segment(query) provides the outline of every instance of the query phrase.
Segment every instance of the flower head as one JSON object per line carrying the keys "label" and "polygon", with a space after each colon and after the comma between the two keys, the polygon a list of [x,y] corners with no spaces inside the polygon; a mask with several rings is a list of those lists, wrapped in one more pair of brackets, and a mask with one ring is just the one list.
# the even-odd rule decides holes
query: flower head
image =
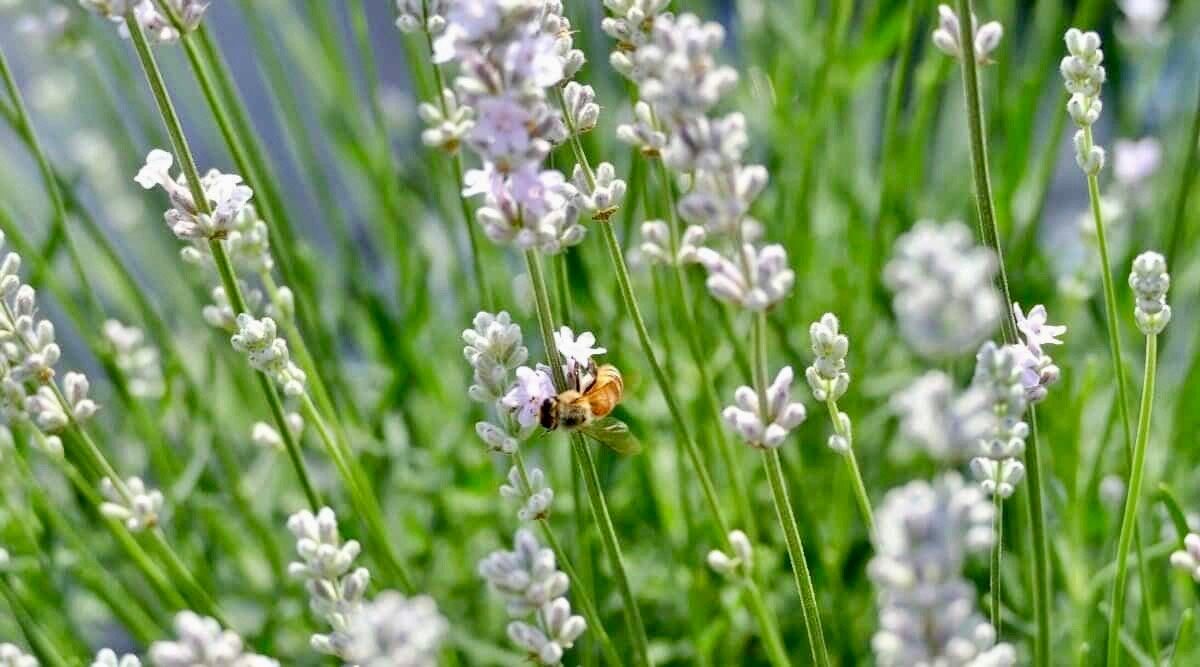
{"label": "flower head", "polygon": [[537,424],[543,403],[557,394],[550,374],[542,367],[535,369],[523,366],[516,370],[516,382],[500,401],[502,405],[515,413],[518,423],[523,427],[531,427]]}
{"label": "flower head", "polygon": [[1133,291],[1136,299],[1135,316],[1139,329],[1146,335],[1152,335],[1160,333],[1170,321],[1172,312],[1170,307],[1166,302],[1166,295],[1170,285],[1170,277],[1168,273],[1165,258],[1157,252],[1148,251],[1136,256],[1129,279],[1129,284]]}

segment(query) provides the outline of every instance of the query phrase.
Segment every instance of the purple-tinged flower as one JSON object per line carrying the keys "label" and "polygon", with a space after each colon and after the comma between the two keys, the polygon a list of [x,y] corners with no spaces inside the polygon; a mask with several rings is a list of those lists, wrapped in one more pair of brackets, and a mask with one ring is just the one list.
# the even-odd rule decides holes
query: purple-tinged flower
{"label": "purple-tinged flower", "polygon": [[514,411],[519,424],[526,428],[535,425],[538,421],[542,404],[557,394],[552,380],[546,369],[540,366],[536,369],[523,366],[516,370],[516,382],[509,391],[501,400],[501,404],[510,410]]}
{"label": "purple-tinged flower", "polygon": [[1012,306],[1018,329],[1024,336],[1026,344],[1032,351],[1040,355],[1042,351],[1042,346],[1048,344],[1061,345],[1062,341],[1058,337],[1064,334],[1067,330],[1066,325],[1052,325],[1047,322],[1047,312],[1044,306],[1040,304],[1032,308],[1026,316],[1019,304],[1014,302]]}

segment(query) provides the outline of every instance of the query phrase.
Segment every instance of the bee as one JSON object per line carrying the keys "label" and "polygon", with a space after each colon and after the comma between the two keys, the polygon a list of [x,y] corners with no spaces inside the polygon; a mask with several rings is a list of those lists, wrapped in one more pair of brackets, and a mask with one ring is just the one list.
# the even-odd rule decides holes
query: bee
{"label": "bee", "polygon": [[594,379],[584,390],[568,389],[551,398],[545,400],[540,407],[539,421],[542,427],[548,430],[562,429],[568,431],[579,431],[622,454],[632,454],[640,449],[640,444],[630,431],[628,425],[610,415],[623,396],[623,379],[619,370],[610,363],[593,370]]}

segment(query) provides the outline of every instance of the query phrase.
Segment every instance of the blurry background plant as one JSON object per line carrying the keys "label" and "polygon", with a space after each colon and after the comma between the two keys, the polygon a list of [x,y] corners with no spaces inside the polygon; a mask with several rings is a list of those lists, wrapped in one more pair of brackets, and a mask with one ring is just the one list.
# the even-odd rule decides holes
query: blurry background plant
{"label": "blurry background plant", "polygon": [[[519,521],[499,491],[512,463],[490,452],[474,433],[490,405],[468,401],[460,335],[481,308],[506,311],[528,332],[536,331],[532,292],[518,257],[468,234],[458,188],[464,156],[453,154],[472,117],[437,105],[442,73],[431,68],[427,35],[446,26],[413,18],[441,2],[220,0],[184,40],[153,45],[198,164],[245,176],[270,231],[281,288],[271,282],[272,266],[245,267],[276,311],[271,314],[304,370],[294,329],[303,332],[326,396],[308,379],[318,413],[340,417],[331,437],[355,450],[410,588],[391,581],[369,591],[370,609],[396,608],[445,634],[447,664],[521,664],[504,633],[510,615],[477,575],[477,561],[511,545]],[[989,285],[995,271],[975,232],[967,133],[958,68],[931,37],[945,16],[925,0],[796,2],[693,0],[668,7],[722,22],[728,35],[720,59],[740,74],[718,111],[744,113],[748,163],[765,165],[771,180],[751,209],[764,237],[785,248],[796,285],[768,314],[770,369],[812,364],[808,325],[830,311],[853,342],[844,356],[855,386],[836,405],[853,419],[853,449],[883,544],[873,550],[844,455],[824,446],[833,427],[822,418],[799,424],[779,449],[834,662],[896,659],[879,614],[906,605],[881,567],[931,538],[897,533],[905,515],[947,511],[906,506],[906,497],[962,495],[941,474],[977,456],[972,353],[996,331],[1007,306]],[[1137,513],[1150,579],[1130,586],[1123,644],[1129,655],[1197,659],[1184,610],[1197,602],[1191,579],[1166,568],[1168,558],[1193,573],[1196,552],[1183,509],[1199,506],[1200,332],[1196,327],[1199,225],[1200,2],[987,0],[976,4],[981,83],[997,221],[1013,300],[1045,307],[1071,333],[1053,355],[1062,379],[1039,405],[1043,486],[1051,537],[1055,663],[1102,653],[1127,465],[1114,391],[1099,272],[1113,270],[1132,411],[1140,392],[1141,344],[1124,278],[1136,253],[1161,250],[1171,273],[1172,324],[1158,338],[1158,396],[1145,467],[1145,489],[1164,488]],[[120,506],[120,521],[149,519],[252,650],[288,665],[324,664],[308,642],[331,625],[309,611],[309,591],[287,575],[289,515],[311,507],[287,457],[284,436],[300,440],[313,485],[341,519],[341,540],[359,539],[372,573],[391,579],[338,466],[321,453],[322,428],[289,412],[283,434],[239,353],[203,323],[224,318],[201,274],[182,270],[161,193],[144,193],[133,178],[152,148],[171,146],[131,45],[107,22],[67,0],[0,0],[0,45],[12,73],[0,102],[0,226],[56,331],[65,367],[84,370],[99,409],[88,426],[116,469],[137,480],[150,511]],[[705,555],[723,545],[622,302],[603,243],[587,241],[552,260],[555,318],[595,334],[626,379],[619,413],[646,446],[628,459],[597,450],[601,478],[655,661],[660,664],[767,664],[770,651],[736,581],[705,566]],[[684,263],[686,294],[653,262],[675,262],[705,239],[685,236],[681,249],[657,220],[669,219],[660,178],[644,155],[656,152],[653,114],[633,109],[625,79],[610,64],[601,2],[569,2],[565,10],[586,60],[569,93],[589,161],[628,183],[620,208],[606,212],[612,225],[634,265],[633,281],[653,342],[730,516],[772,517],[771,492],[755,456],[725,456],[706,382],[725,398],[753,375],[734,309],[707,297],[702,266]],[[19,423],[0,440],[0,637],[38,653],[26,630],[75,664],[107,646],[121,654],[172,638],[176,604],[148,580],[115,533],[99,530],[95,505],[58,472],[52,437],[38,450]],[[589,595],[617,645],[626,648],[620,599],[565,438],[523,441],[524,460],[555,484],[549,523],[581,579],[570,587]],[[1092,129],[1109,165],[1099,175],[1111,267],[1099,267],[1087,186],[1076,165],[1058,67],[1069,25],[1098,31],[1104,42],[1104,111]],[[746,529],[755,555],[740,566],[758,578],[793,662],[803,665],[809,652],[780,530],[764,517]],[[1005,511],[1001,651],[1029,656],[1033,601],[1025,502],[1011,502]],[[987,559],[956,553],[949,577],[957,599],[990,604]],[[599,665],[605,656],[591,622],[565,659]],[[547,161],[564,171],[576,158],[564,144]],[[962,543],[987,551],[976,526]],[[32,129],[25,125],[12,88],[21,90]],[[701,327],[680,328],[685,304]]]}

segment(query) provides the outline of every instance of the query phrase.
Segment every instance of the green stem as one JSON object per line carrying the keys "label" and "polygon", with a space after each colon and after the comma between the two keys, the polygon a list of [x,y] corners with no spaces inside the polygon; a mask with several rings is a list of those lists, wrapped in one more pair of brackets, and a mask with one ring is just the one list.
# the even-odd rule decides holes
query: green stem
{"label": "green stem", "polygon": [[352,452],[345,448],[343,443],[336,438],[309,394],[305,393],[300,397],[303,414],[306,420],[313,425],[329,456],[333,461],[349,493],[352,505],[374,543],[366,545],[384,570],[388,580],[394,582],[407,592],[413,591],[412,580],[403,566],[389,539],[383,514],[369,480]]}
{"label": "green stem", "polygon": [[[627,630],[637,656],[637,663],[648,666],[653,664],[649,656],[648,641],[640,612],[629,581],[620,547],[603,492],[592,453],[581,435],[577,433],[570,433],[570,442],[580,464],[592,511],[623,602]],[[561,364],[556,361],[559,357],[553,334],[552,312],[547,285],[542,269],[540,256],[533,250],[525,250],[525,258],[535,297],[535,302],[539,327],[556,388],[561,392],[567,385]]]}
{"label": "green stem", "polygon": [[[202,212],[211,213],[208,201],[203,190],[195,160],[168,92],[161,72],[139,24],[132,14],[127,14],[125,21],[140,62],[166,128],[174,151],[179,160],[195,204]],[[277,430],[288,446],[290,459],[311,505],[315,508],[321,506],[306,467],[290,432],[277,391],[265,375],[257,373],[260,386],[271,407]],[[231,263],[220,240],[209,241],[209,247],[229,302],[236,313],[248,312]]]}
{"label": "green stem", "polygon": [[838,434],[846,440],[848,448],[844,456],[852,481],[855,499],[872,541],[876,542],[876,529],[870,500],[863,480],[854,449],[852,433],[844,428],[836,401],[831,393],[827,393],[826,405],[835,430]]}
{"label": "green stem", "polygon": [[1166,257],[1168,266],[1173,266],[1185,237],[1187,226],[1185,222],[1189,196],[1194,185],[1197,171],[1200,167],[1200,98],[1198,98],[1190,133],[1184,145],[1188,146],[1188,151],[1181,174],[1179,189],[1176,199],[1169,241],[1167,248]]}
{"label": "green stem", "polygon": [[[1000,286],[1008,316],[1001,321],[1005,342],[1011,344],[1017,341],[1016,325],[1000,239],[997,227],[983,123],[982,99],[973,47],[974,41],[973,0],[957,0],[960,23],[959,44],[968,45],[960,59],[970,138],[971,158],[980,231],[984,242],[996,253]],[[1033,431],[1026,457],[1030,533],[1034,552],[1033,575],[1033,605],[1037,630],[1034,640],[1035,665],[1044,666],[1049,665],[1051,632],[1050,621],[1050,579],[1049,546],[1045,528],[1042,473],[1035,412],[1031,405],[1030,414]],[[998,541],[997,549],[1002,548]]]}
{"label": "green stem", "polygon": [[798,529],[787,491],[778,451],[773,449],[763,450],[762,455],[775,506],[777,517],[784,532],[788,553],[792,564],[793,578],[802,603],[802,614],[814,664],[822,667],[830,664],[820,619],[820,612]]}
{"label": "green stem", "polygon": [[993,527],[995,538],[991,553],[989,573],[990,583],[990,605],[991,621],[997,637],[1001,636],[1002,619],[1001,614],[1001,594],[1002,580],[1001,573],[1003,522],[1003,499],[1000,493],[993,493],[993,504],[994,508]]}
{"label": "green stem", "polygon": [[759,633],[767,652],[769,660],[774,667],[790,667],[791,662],[787,656],[786,650],[779,635],[774,616],[768,607],[761,591],[749,573],[743,580],[743,584],[749,607],[756,619]]}
{"label": "green stem", "polygon": [[1107,666],[1114,667],[1120,663],[1120,636],[1125,598],[1125,590],[1128,573],[1128,558],[1136,521],[1137,508],[1141,492],[1154,398],[1157,360],[1157,334],[1151,334],[1146,337],[1146,357],[1143,390],[1139,413],[1137,433],[1117,552],[1117,566],[1111,603],[1108,635]]}
{"label": "green stem", "polygon": [[[80,256],[67,227],[67,214],[62,191],[43,148],[32,125],[19,88],[16,83],[3,50],[0,48],[0,75],[11,99],[14,123],[19,129],[19,133],[35,159],[45,188],[51,200],[54,217],[54,227],[58,229],[63,236],[72,267],[80,278],[84,275]],[[80,287],[86,296],[86,302],[97,325],[103,318],[103,310],[90,284],[83,280]]]}
{"label": "green stem", "polygon": [[65,660],[36,624],[32,614],[27,610],[5,575],[0,574],[0,593],[8,602],[18,626],[26,638],[33,652],[39,659],[56,667],[68,667],[71,663]]}
{"label": "green stem", "polygon": [[[1110,355],[1116,380],[1116,399],[1122,425],[1127,463],[1132,471],[1134,451],[1134,441],[1129,404],[1128,382],[1122,350],[1122,345],[1118,323],[1117,302],[1114,282],[1112,277],[1106,230],[1101,207],[1101,199],[1097,175],[1087,175],[1090,206],[1095,228],[1100,258],[1100,272],[1105,304],[1106,324]],[[1135,521],[1133,540],[1138,557],[1137,562],[1139,579],[1144,582],[1148,581],[1140,529]],[[1143,603],[1146,609],[1144,614],[1151,637],[1152,653],[1157,653],[1149,602],[1147,598]],[[1086,125],[1083,129],[1085,140],[1085,148],[1090,150],[1094,143],[1092,128]],[[1143,592],[1148,591],[1143,584]]]}

